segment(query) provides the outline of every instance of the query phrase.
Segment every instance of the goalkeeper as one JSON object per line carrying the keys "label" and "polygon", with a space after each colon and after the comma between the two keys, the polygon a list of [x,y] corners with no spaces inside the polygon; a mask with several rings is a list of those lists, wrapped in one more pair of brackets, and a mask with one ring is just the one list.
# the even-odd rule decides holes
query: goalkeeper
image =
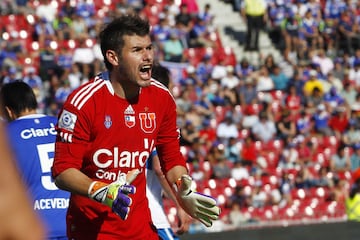
{"label": "goalkeeper", "polygon": [[213,198],[194,192],[190,190],[192,180],[188,175],[185,162],[180,151],[179,140],[179,131],[176,125],[176,104],[168,89],[151,77],[155,47],[151,43],[149,22],[135,15],[124,15],[113,20],[102,30],[99,37],[101,49],[107,71],[101,72],[93,79],[74,90],[68,98],[60,112],[57,128],[58,134],[56,142],[54,163],[52,169],[53,176],[58,187],[72,193],[67,216],[67,234],[70,239],[132,239],[158,240],[157,230],[152,223],[146,192],[145,166],[152,150],[156,147],[166,179],[174,188],[174,192],[181,207],[191,216],[209,227],[219,216],[220,210]]}

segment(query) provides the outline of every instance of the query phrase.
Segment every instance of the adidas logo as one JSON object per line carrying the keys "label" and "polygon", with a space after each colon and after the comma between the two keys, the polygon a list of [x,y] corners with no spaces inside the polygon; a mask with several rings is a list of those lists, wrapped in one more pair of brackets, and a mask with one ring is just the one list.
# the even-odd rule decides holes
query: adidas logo
{"label": "adidas logo", "polygon": [[131,105],[129,105],[124,112],[124,114],[135,114],[135,113]]}

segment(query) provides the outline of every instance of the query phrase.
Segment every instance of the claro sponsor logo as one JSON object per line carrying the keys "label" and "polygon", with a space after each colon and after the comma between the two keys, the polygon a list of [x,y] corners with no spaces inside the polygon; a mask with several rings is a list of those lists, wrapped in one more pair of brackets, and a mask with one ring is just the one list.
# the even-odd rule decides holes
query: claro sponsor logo
{"label": "claro sponsor logo", "polygon": [[96,173],[96,177],[100,179],[105,179],[114,181],[117,180],[117,175],[121,173],[121,170],[117,173],[106,171],[106,168],[120,168],[124,167],[129,168],[136,168],[140,167],[141,168],[145,166],[146,162],[150,155],[150,151],[133,151],[135,152],[125,151],[119,152],[118,146],[110,150],[108,149],[100,149],[95,152],[93,156],[93,161],[95,165],[99,168]]}
{"label": "claro sponsor logo", "polygon": [[21,132],[21,138],[26,139],[28,139],[36,137],[42,137],[52,135],[56,135],[57,133],[55,129],[55,126],[52,122],[48,128],[33,128],[25,129],[22,131]]}

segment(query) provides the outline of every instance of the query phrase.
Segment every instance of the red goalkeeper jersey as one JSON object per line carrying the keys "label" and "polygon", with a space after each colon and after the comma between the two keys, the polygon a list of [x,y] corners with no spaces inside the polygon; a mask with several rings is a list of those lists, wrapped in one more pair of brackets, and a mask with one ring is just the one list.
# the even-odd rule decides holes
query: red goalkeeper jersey
{"label": "red goalkeeper jersey", "polygon": [[159,239],[152,225],[145,189],[146,184],[145,173],[146,162],[155,145],[161,160],[162,167],[165,172],[177,165],[186,166],[179,149],[179,131],[176,125],[176,103],[166,87],[154,80],[149,87],[141,88],[140,93],[136,98],[127,101],[115,95],[111,83],[108,79],[108,73],[104,72],[76,90],[69,96],[60,113],[57,129],[59,134],[56,143],[56,152],[52,171],[54,177],[69,168],[77,168],[94,180],[110,183],[117,180],[120,173],[135,169],[142,170],[133,183],[136,187],[136,193],[132,195],[133,203],[128,217],[125,221],[112,212],[110,208],[86,197],[72,194],[70,201],[67,217],[68,234],[70,238],[79,239],[148,239]]}

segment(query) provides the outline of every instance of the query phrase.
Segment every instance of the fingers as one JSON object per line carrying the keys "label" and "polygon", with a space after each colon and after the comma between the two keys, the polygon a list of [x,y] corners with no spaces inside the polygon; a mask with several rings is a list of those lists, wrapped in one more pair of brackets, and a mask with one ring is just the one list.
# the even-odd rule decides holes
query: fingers
{"label": "fingers", "polygon": [[135,179],[140,172],[138,169],[132,169],[134,170],[129,171],[126,176],[126,182],[129,184],[131,184]]}

